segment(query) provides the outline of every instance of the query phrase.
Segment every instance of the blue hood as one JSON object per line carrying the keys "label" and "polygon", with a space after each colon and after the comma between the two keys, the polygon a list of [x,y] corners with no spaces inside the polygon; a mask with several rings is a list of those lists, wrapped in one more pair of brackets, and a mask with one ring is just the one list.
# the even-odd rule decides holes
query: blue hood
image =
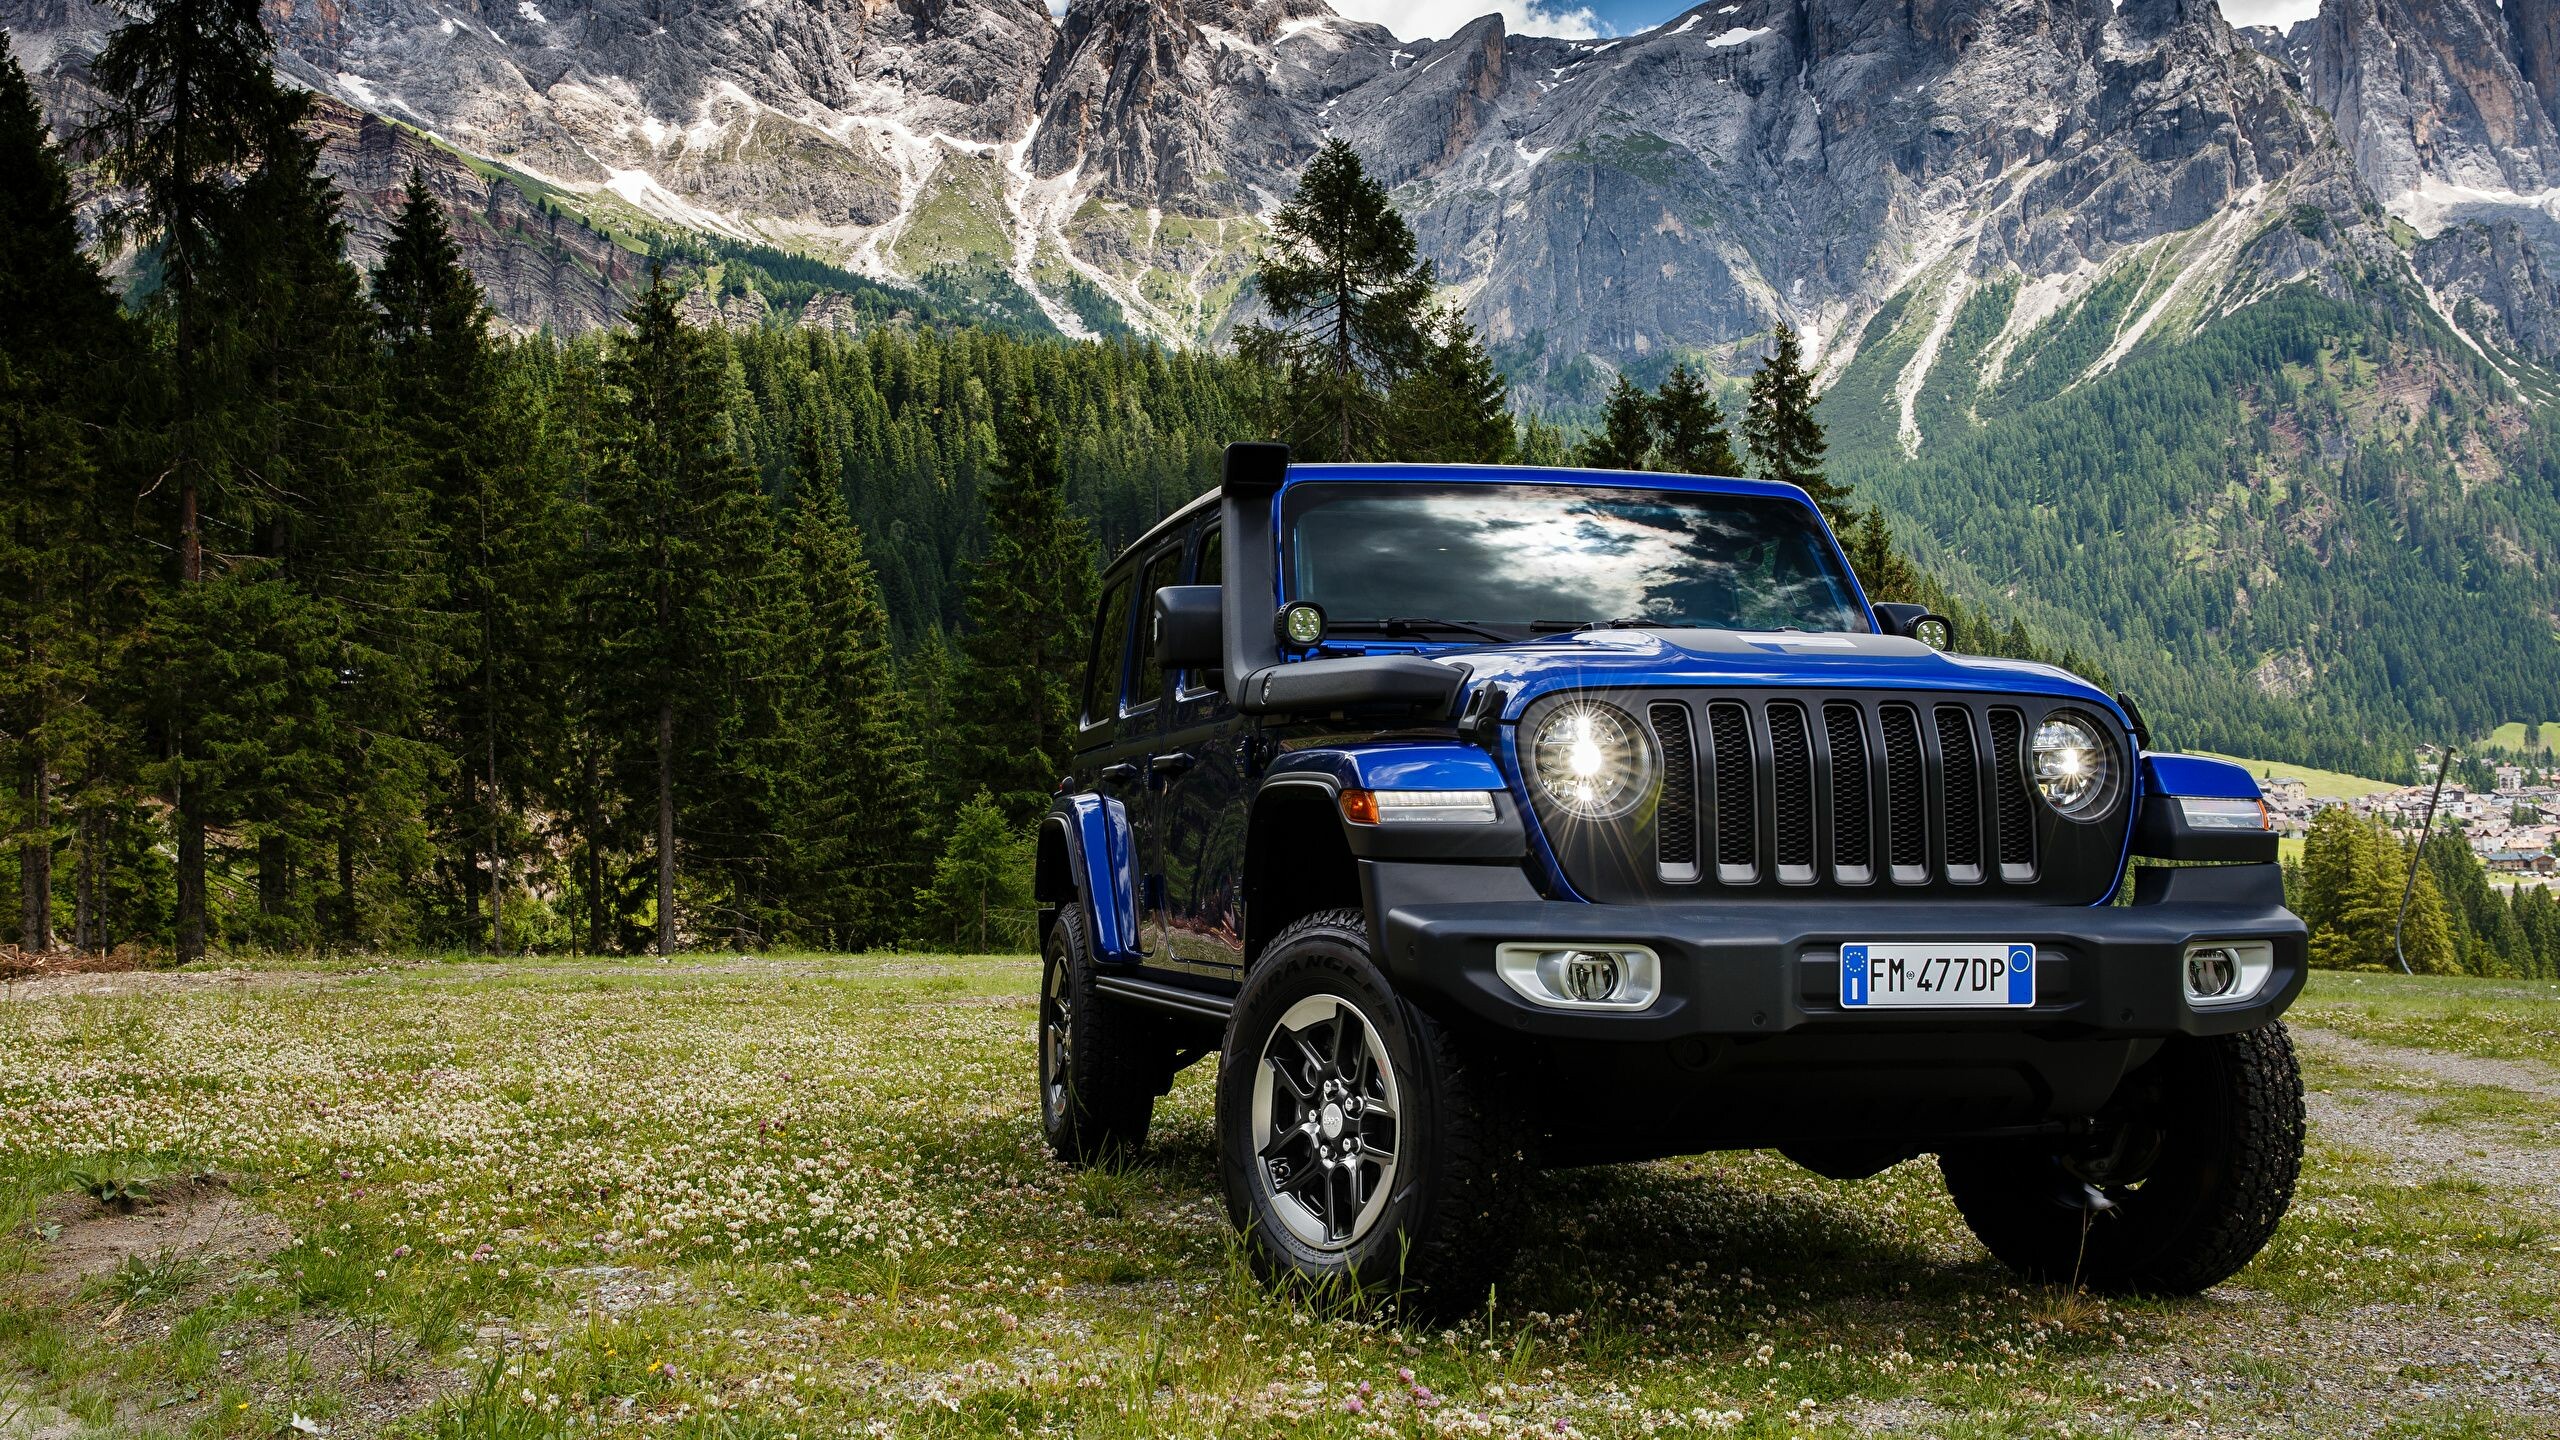
{"label": "blue hood", "polygon": [[1505,718],[1515,718],[1537,697],[1562,689],[1675,686],[1853,688],[2020,694],[2076,699],[2123,719],[2107,694],[2064,669],[2031,662],[1945,654],[1906,638],[1870,634],[1683,630],[1593,630],[1543,640],[1430,652],[1434,658],[1468,665],[1474,683],[1500,682],[1506,689]]}

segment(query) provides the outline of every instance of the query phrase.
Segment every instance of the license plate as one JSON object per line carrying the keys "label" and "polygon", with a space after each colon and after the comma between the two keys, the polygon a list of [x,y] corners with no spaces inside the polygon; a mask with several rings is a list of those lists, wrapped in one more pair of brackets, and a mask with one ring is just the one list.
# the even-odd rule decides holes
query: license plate
{"label": "license plate", "polygon": [[1844,1008],[2025,1008],[2035,1004],[2036,946],[2024,943],[1866,943],[1841,946],[1840,995]]}

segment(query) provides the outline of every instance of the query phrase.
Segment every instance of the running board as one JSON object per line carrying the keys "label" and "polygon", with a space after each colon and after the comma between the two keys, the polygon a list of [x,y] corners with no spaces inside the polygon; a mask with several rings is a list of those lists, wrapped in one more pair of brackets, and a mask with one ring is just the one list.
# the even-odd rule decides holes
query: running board
{"label": "running board", "polygon": [[1095,976],[1094,985],[1098,993],[1173,1015],[1225,1024],[1231,1016],[1234,1002],[1232,997],[1198,991],[1134,976],[1105,973]]}

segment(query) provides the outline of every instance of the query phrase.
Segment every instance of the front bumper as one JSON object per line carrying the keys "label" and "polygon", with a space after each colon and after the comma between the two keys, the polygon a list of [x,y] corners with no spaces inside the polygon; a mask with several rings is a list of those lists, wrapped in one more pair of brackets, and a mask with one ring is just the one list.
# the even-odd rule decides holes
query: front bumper
{"label": "front bumper", "polygon": [[[2283,904],[2282,878],[2276,865],[2144,869],[2131,905],[2084,907],[1933,901],[1760,900],[1649,905],[1605,905],[1541,900],[1514,867],[1370,863],[1362,865],[1374,945],[1400,989],[1521,1037],[1577,1041],[1659,1042],[1689,1037],[2008,1035],[2054,1040],[2131,1039],[2235,1033],[2280,1015],[2302,989],[2307,962],[2306,928]],[[1839,951],[1844,943],[1929,940],[2031,942],[2038,947],[2037,999],[2032,1007],[1991,1010],[1848,1009],[1839,1003]],[[1510,989],[1494,972],[1495,947],[1508,942],[1645,945],[1662,959],[1663,993],[1642,1011],[1565,1011],[1534,1004]],[[2274,947],[2275,969],[2251,1001],[2200,1009],[2183,994],[2184,955],[2190,942],[2263,939]]]}

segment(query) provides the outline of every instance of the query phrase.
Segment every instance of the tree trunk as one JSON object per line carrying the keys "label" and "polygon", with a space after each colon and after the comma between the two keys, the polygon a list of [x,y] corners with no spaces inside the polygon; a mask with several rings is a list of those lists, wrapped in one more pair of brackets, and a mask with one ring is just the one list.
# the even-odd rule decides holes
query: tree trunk
{"label": "tree trunk", "polygon": [[676,883],[675,814],[672,786],[674,723],[672,700],[662,699],[658,714],[657,877],[656,953],[662,958],[671,956],[674,948],[674,895]]}
{"label": "tree trunk", "polygon": [[96,892],[98,869],[95,851],[97,826],[94,810],[82,808],[77,824],[77,858],[73,946],[80,953],[93,953],[102,948],[99,944]]}
{"label": "tree trunk", "polygon": [[[484,874],[481,855],[476,845],[463,840],[457,866],[463,897],[463,915],[465,924],[461,939],[466,952],[477,952],[480,935],[479,922]],[[466,795],[479,788],[466,778],[464,790]]]}
{"label": "tree trunk", "polygon": [[503,813],[497,774],[497,749],[496,720],[493,700],[489,720],[486,755],[487,805],[490,866],[490,892],[488,948],[492,955],[504,953],[503,906],[505,870],[501,832]]}
{"label": "tree trunk", "polygon": [[355,885],[355,829],[352,797],[342,799],[340,817],[336,835],[336,860],[338,891],[336,926],[338,938],[346,948],[353,949],[357,938],[357,911]]}
{"label": "tree trunk", "polygon": [[604,891],[604,863],[601,845],[601,816],[596,802],[599,780],[594,750],[591,745],[582,747],[583,788],[581,797],[587,878],[586,893],[588,912],[588,951],[597,956],[607,953],[609,936],[608,915]]}
{"label": "tree trunk", "polygon": [[29,835],[20,848],[22,902],[21,947],[36,954],[53,948],[51,921],[52,859],[49,825],[50,778],[46,759],[40,749],[33,751],[24,780],[24,792],[28,800]]}
{"label": "tree trunk", "polygon": [[176,959],[181,966],[203,960],[206,954],[205,829],[201,816],[196,812],[194,794],[181,781],[178,799],[176,887],[177,917]]}
{"label": "tree trunk", "polygon": [[291,904],[291,859],[282,836],[262,836],[257,845],[257,890],[261,915],[268,917],[280,917],[286,914]]}

